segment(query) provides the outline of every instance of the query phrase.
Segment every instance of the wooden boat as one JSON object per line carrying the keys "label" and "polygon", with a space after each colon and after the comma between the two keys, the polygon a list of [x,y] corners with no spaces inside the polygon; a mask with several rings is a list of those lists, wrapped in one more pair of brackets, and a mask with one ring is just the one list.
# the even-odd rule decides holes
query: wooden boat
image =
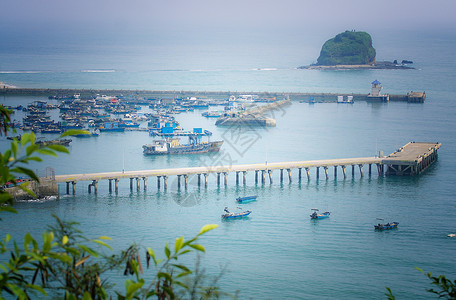
{"label": "wooden boat", "polygon": [[376,225],[374,225],[375,230],[381,230],[392,229],[397,228],[397,227],[399,223],[397,222],[391,222],[393,223],[380,224],[380,223]]}
{"label": "wooden boat", "polygon": [[241,203],[239,204],[247,203],[251,202],[256,201],[257,197],[256,195],[254,196],[238,197],[236,200],[236,202]]}
{"label": "wooden boat", "polygon": [[330,216],[330,212],[318,213],[316,213],[320,210],[317,209],[313,209],[312,208],[313,212],[310,216],[311,219],[319,219],[328,218]]}
{"label": "wooden boat", "polygon": [[225,212],[225,214],[221,215],[222,219],[237,219],[241,218],[246,217],[251,214],[251,210],[250,212],[249,210],[237,213],[230,212],[226,206],[224,210]]}

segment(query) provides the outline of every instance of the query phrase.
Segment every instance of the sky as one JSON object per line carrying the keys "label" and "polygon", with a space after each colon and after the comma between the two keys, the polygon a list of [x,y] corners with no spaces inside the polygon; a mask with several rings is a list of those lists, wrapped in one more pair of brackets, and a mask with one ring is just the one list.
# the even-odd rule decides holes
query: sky
{"label": "sky", "polygon": [[122,34],[140,32],[157,32],[169,30],[186,30],[207,33],[226,30],[253,32],[261,30],[283,30],[297,28],[309,30],[334,30],[338,32],[348,29],[375,30],[380,28],[397,29],[416,29],[437,28],[456,29],[456,19],[453,15],[456,10],[456,0],[387,0],[377,1],[355,0],[238,0],[78,0],[0,0],[1,5],[0,20],[0,31],[17,33],[38,32],[49,32],[63,30],[84,32],[88,34],[106,32]]}

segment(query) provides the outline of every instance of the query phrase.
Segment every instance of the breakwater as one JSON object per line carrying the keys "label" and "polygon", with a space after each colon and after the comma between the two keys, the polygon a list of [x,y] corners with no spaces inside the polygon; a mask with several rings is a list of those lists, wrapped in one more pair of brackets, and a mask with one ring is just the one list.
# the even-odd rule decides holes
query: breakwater
{"label": "breakwater", "polygon": [[[353,101],[371,101],[366,94],[352,93],[296,93],[276,92],[246,91],[242,92],[238,91],[162,91],[140,90],[114,89],[54,89],[32,88],[0,88],[0,95],[36,96],[71,96],[75,94],[80,94],[82,98],[90,98],[97,94],[114,95],[135,95],[139,97],[153,98],[194,97],[203,97],[215,99],[228,99],[231,95],[239,96],[237,95],[254,94],[264,98],[272,98],[281,99],[286,98],[295,101],[306,101],[312,96],[316,101],[329,102],[336,102],[339,95],[348,96],[353,96]],[[406,94],[390,94],[390,101],[399,101],[417,103],[423,103],[426,97],[425,93],[410,92]]]}

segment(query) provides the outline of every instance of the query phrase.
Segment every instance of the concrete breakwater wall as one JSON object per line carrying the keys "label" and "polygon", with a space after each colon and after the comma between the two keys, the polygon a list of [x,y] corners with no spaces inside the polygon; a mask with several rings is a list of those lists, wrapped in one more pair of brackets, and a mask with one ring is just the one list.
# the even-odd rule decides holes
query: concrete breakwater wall
{"label": "concrete breakwater wall", "polygon": [[[150,98],[197,97],[219,99],[227,99],[232,95],[238,96],[248,94],[257,95],[263,98],[275,98],[279,100],[287,98],[293,101],[306,101],[312,96],[316,101],[329,102],[336,102],[339,95],[348,96],[353,96],[354,101],[369,101],[367,94],[349,93],[296,93],[276,92],[242,91],[162,91],[140,90],[112,89],[51,89],[29,88],[0,88],[0,95],[36,96],[71,96],[75,94],[80,94],[82,98],[88,98],[97,94],[112,95],[110,96],[126,95]],[[400,95],[390,95],[390,101],[400,101],[422,103],[426,97],[425,93],[409,93]]]}
{"label": "concrete breakwater wall", "polygon": [[[53,196],[59,194],[58,190],[58,186],[54,179],[41,178],[39,183],[34,181],[29,181],[27,188],[35,193],[38,199],[48,196]],[[11,187],[4,189],[16,200],[29,200],[34,198],[29,194],[18,187]]]}

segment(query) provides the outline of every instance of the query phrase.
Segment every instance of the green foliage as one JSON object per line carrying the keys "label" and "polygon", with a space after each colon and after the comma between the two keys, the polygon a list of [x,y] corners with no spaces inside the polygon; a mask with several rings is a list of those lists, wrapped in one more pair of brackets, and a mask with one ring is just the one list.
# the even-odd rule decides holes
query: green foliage
{"label": "green foliage", "polygon": [[343,65],[366,64],[371,63],[375,61],[376,52],[372,45],[372,41],[371,37],[368,33],[364,32],[345,31],[345,32],[339,34],[335,37],[325,42],[321,50],[320,55],[317,61],[317,65]]}
{"label": "green foliage", "polygon": [[[431,281],[431,283],[435,286],[439,288],[436,290],[432,288],[431,289],[427,289],[427,291],[435,294],[439,296],[439,298],[452,299],[456,299],[456,280],[450,281],[452,280],[447,279],[444,275],[439,275],[438,277],[432,276],[432,273],[428,272],[430,273],[425,274]],[[424,273],[421,269],[417,268],[416,269],[418,270],[424,274]]]}

